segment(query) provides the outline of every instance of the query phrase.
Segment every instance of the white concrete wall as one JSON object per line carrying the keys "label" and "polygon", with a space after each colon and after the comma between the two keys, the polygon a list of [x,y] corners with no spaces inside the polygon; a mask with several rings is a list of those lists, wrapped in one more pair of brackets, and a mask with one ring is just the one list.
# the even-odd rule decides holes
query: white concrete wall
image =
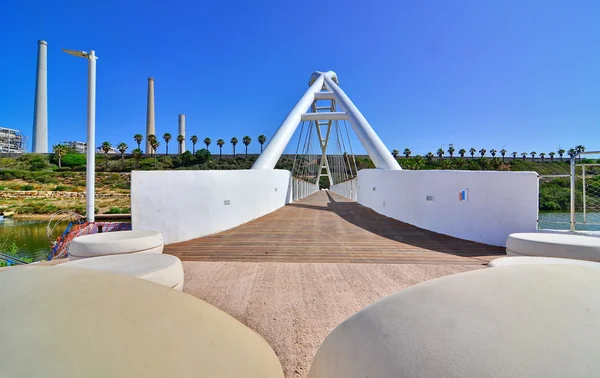
{"label": "white concrete wall", "polygon": [[165,244],[180,242],[215,233],[229,229],[277,210],[289,201],[290,172],[285,170],[243,170],[221,171],[193,171],[133,171],[131,181],[131,205],[133,229],[145,229],[162,231]]}
{"label": "white concrete wall", "polygon": [[345,197],[357,201],[357,189],[358,181],[355,177],[355,179],[350,180],[334,185],[330,187],[330,191],[331,191]]}
{"label": "white concrete wall", "polygon": [[[503,247],[508,235],[515,232],[534,232],[537,226],[538,204],[538,175],[534,172],[451,171],[401,171],[370,169],[358,171],[358,202],[382,214],[422,228],[460,238]],[[468,200],[463,202],[458,199],[461,189],[468,189]],[[427,200],[426,196],[432,196],[432,200]]]}

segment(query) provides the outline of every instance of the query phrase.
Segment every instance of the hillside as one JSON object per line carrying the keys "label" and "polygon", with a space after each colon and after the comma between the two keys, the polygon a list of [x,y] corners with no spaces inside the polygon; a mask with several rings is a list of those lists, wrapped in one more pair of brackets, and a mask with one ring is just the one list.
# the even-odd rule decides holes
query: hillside
{"label": "hillside", "polygon": [[[14,211],[20,214],[45,214],[64,209],[85,212],[85,178],[86,160],[83,154],[68,153],[61,158],[60,166],[56,155],[27,154],[14,158],[0,158],[0,209],[7,211]],[[96,155],[96,191],[98,196],[96,203],[98,213],[129,213],[130,171],[136,170],[184,169],[189,170],[216,170],[249,169],[256,159],[255,155],[247,157],[240,155],[220,158],[203,149],[192,155],[189,151],[181,155],[158,156],[154,157],[126,155],[122,157],[114,155]],[[404,169],[434,170],[438,169],[467,170],[534,171],[542,175],[568,175],[570,167],[568,162],[512,159],[472,158],[423,158],[418,156],[409,158],[398,157],[398,161]],[[540,210],[568,210],[569,187],[567,178],[542,178],[540,185]],[[373,164],[369,158],[364,156],[356,156],[356,163],[359,169],[373,168]],[[293,157],[288,155],[281,158],[276,168],[291,170],[293,165]],[[324,177],[320,183],[323,188],[330,185]]]}

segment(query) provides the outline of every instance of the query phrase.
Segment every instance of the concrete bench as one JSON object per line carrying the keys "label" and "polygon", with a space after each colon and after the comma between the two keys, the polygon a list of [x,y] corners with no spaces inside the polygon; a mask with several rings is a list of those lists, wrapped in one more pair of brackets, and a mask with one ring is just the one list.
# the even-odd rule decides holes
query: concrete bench
{"label": "concrete bench", "polygon": [[442,277],[407,288],[374,303],[350,317],[331,332],[317,351],[308,378],[411,377],[541,377],[548,378],[600,376],[600,297],[597,292],[600,282],[598,270],[587,266],[565,265],[524,265],[501,269],[484,269]]}
{"label": "concrete bench", "polygon": [[518,256],[511,256],[494,259],[488,263],[488,267],[501,267],[523,265],[580,265],[600,268],[600,263],[591,261],[571,259],[548,257],[519,256]]}
{"label": "concrete bench", "polygon": [[136,253],[162,253],[164,247],[162,233],[156,231],[142,230],[134,231],[123,231],[92,234],[78,237],[73,240],[69,247],[69,259],[73,261],[86,258],[113,255]]}
{"label": "concrete bench", "polygon": [[576,259],[596,261],[600,261],[600,238],[591,236],[567,233],[543,233],[516,233],[508,236],[506,244],[506,253],[510,256],[527,256],[550,257]]}
{"label": "concrete bench", "polygon": [[139,254],[131,254],[113,255],[82,259],[61,264],[56,266],[61,268],[66,267],[77,267],[126,275],[143,279],[172,288],[179,291],[183,291],[184,279],[184,273],[181,261],[177,257],[165,254],[154,254],[143,253]]}

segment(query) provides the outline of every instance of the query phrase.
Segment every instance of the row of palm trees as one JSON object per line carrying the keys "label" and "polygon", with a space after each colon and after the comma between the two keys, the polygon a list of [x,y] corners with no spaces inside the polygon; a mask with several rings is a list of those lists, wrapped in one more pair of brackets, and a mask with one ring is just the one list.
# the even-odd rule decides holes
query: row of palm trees
{"label": "row of palm trees", "polygon": [[[141,144],[144,138],[142,134],[136,134],[132,137],[138,146],[131,153],[134,158],[138,160],[142,157],[143,153],[141,149]],[[62,168],[62,158],[67,154],[68,150],[66,146],[62,145],[55,145],[53,151],[57,158],[59,167]],[[147,136],[151,149],[151,156],[154,156],[156,164],[156,153],[161,144],[155,135],[151,134]],[[106,141],[101,144],[100,148],[106,157],[106,165],[108,168],[108,154],[112,151],[113,147],[110,142]],[[122,163],[124,167],[124,156],[130,147],[124,141],[115,146],[121,155]],[[163,136],[166,149],[166,155],[169,155],[168,147],[169,143],[172,139],[172,135],[166,132]],[[242,141],[245,146],[245,154],[247,157],[248,151],[248,147],[252,141],[251,136],[243,136]],[[266,136],[262,134],[257,137],[262,153],[263,147],[267,140]],[[222,157],[222,149],[225,144],[224,139],[218,139],[216,143],[219,148],[219,156]],[[195,146],[199,139],[195,134],[189,138],[192,143],[193,149],[192,153],[195,154]],[[239,140],[234,136],[230,141],[233,147],[233,155],[236,156],[236,146]],[[176,139],[181,147],[185,139],[183,135],[178,135]],[[203,141],[207,149],[212,143],[211,139],[207,137]]]}
{"label": "row of palm trees", "polygon": [[[160,144],[155,135],[150,134],[148,137],[152,151],[154,156]],[[166,152],[167,156],[169,154],[168,145],[172,138],[171,133],[165,133],[162,138],[165,142]],[[252,138],[249,136],[243,136],[242,141],[245,146],[245,154],[248,155],[248,146],[252,143]],[[141,144],[144,138],[142,134],[135,134],[133,137],[141,153]],[[257,137],[262,153],[263,149],[263,145],[267,142],[267,137],[262,134]],[[222,149],[225,144],[224,139],[219,139],[215,142],[219,148],[219,155],[222,156]],[[195,146],[199,139],[196,135],[192,135],[189,140],[192,142],[193,149],[192,153],[195,154]],[[239,142],[237,138],[233,137],[230,141],[233,147],[233,155],[236,156],[236,146]],[[182,135],[178,135],[176,139],[181,147],[186,138]],[[212,143],[212,140],[208,137],[203,140],[207,150]]]}
{"label": "row of palm trees", "polygon": [[[533,151],[529,153],[525,152],[520,153],[522,160],[525,160],[529,154],[533,160],[537,154],[543,162],[547,154],[551,160],[554,161],[554,157],[558,154],[562,163],[565,152],[571,157],[573,157],[585,151],[585,146],[579,145],[566,151],[560,147],[556,153],[554,151],[547,153],[542,152],[538,154],[537,152]],[[441,159],[447,151],[450,158],[454,158],[454,154],[456,153],[456,149],[451,146],[446,152],[443,148],[438,149],[436,155]],[[483,159],[488,151],[485,149],[480,149],[478,152],[475,148],[470,148],[468,151],[472,158],[474,158],[477,151]],[[409,148],[405,148],[403,154],[407,158],[411,157],[412,152]],[[504,148],[499,151],[503,162],[508,151]],[[466,149],[460,149],[458,153],[462,159],[467,153]],[[491,149],[489,152],[494,159],[498,153],[497,149]],[[428,152],[425,157],[431,160],[436,156],[432,152]],[[514,151],[510,154],[515,161],[519,153]],[[401,153],[397,150],[393,150],[392,154],[395,158]]]}

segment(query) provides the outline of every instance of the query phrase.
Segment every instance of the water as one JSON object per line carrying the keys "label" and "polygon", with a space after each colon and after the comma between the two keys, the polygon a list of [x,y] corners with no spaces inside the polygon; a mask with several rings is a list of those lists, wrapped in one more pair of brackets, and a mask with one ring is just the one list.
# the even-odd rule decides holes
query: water
{"label": "water", "polygon": [[[566,212],[540,212],[538,218],[539,219],[538,228],[543,229],[568,230],[570,229],[570,213]],[[587,224],[583,224],[583,213],[576,213],[576,229],[582,231],[600,231],[600,213],[588,213],[586,217]]]}
{"label": "water", "polygon": [[[14,242],[17,246],[19,250],[18,257],[31,257],[36,261],[45,259],[50,251],[48,238],[46,236],[46,232],[47,220],[21,220],[6,218],[0,222],[0,238],[3,249]],[[56,227],[55,238],[64,232],[68,224],[65,222]]]}
{"label": "water", "polygon": [[[48,224],[48,220],[23,220],[7,218],[0,220],[0,244],[1,248],[6,249],[14,242],[19,250],[17,257],[29,257],[36,261],[45,260],[50,252],[49,241],[46,235],[46,228]],[[68,225],[68,221],[63,221],[56,224],[52,238],[55,241],[65,230]],[[8,252],[5,250],[0,250],[0,252]],[[127,222],[122,220],[118,222]]]}

